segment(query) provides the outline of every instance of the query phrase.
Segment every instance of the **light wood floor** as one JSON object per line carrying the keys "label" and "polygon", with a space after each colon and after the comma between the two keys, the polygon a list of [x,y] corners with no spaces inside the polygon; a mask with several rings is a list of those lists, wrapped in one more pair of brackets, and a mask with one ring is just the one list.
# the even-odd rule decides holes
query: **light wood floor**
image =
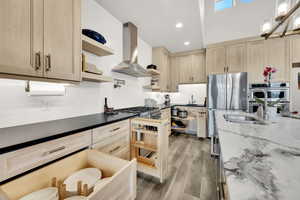
{"label": "light wood floor", "polygon": [[217,195],[215,180],[215,172],[212,158],[210,156],[210,145],[209,140],[198,140],[196,137],[184,135],[170,136],[170,138],[168,179],[162,184],[158,183],[158,181],[148,176],[139,174],[137,185],[137,200],[217,200]]}

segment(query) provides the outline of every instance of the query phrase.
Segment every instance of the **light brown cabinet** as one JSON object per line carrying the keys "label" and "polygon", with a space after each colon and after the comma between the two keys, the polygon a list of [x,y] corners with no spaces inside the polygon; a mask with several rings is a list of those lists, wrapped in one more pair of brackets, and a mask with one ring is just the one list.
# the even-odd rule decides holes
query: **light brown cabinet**
{"label": "light brown cabinet", "polygon": [[248,73],[248,81],[249,83],[262,82],[264,81],[263,74],[262,76],[264,66],[265,64],[264,45],[264,41],[255,41],[251,42],[248,42],[247,45],[247,65],[246,70]]}
{"label": "light brown cabinet", "polygon": [[172,58],[179,71],[176,73],[179,73],[178,78],[178,84],[187,84],[204,83],[206,82],[205,63],[205,52],[202,50],[196,50],[198,51],[186,52],[176,53],[172,55]]}
{"label": "light brown cabinet", "polygon": [[289,76],[288,57],[288,43],[286,39],[282,38],[275,38],[277,39],[272,39],[264,41],[265,45],[265,64],[276,68],[277,72],[273,75],[273,77],[272,81],[285,81],[289,80]]}
{"label": "light brown cabinet", "polygon": [[179,78],[179,82],[180,84],[191,83],[192,81],[192,56],[190,55],[182,55],[184,56],[179,56],[179,71],[180,75]]}
{"label": "light brown cabinet", "polygon": [[153,59],[153,64],[157,66],[160,73],[159,78],[159,83],[160,91],[162,92],[166,92],[170,91],[170,87],[171,83],[170,78],[170,61],[169,54],[168,50],[162,47],[156,47],[158,48],[153,48],[153,54],[152,61]]}
{"label": "light brown cabinet", "polygon": [[249,83],[262,83],[264,80],[263,74],[264,67],[269,66],[276,67],[277,71],[273,76],[272,81],[289,81],[289,70],[288,63],[289,59],[288,42],[283,38],[278,38],[276,39],[263,40],[248,42],[247,45],[247,65],[246,70],[248,73]]}
{"label": "light brown cabinet", "polygon": [[32,169],[62,157],[86,147],[88,147],[91,143],[91,131],[85,131],[83,132],[53,140],[35,145],[28,147],[15,151],[0,155],[0,181],[2,181],[25,172]]}
{"label": "light brown cabinet", "polygon": [[80,81],[81,57],[81,27],[80,23],[81,9],[81,0],[45,0],[41,1],[35,0],[26,0],[22,1],[14,0],[5,0],[1,2],[0,13],[0,25],[3,29],[0,34],[0,73],[21,76],[27,76],[72,81]]}
{"label": "light brown cabinet", "polygon": [[238,44],[228,45],[226,48],[226,63],[227,71],[230,72],[234,73],[237,72],[243,72],[245,71],[246,61],[246,47],[245,43],[240,43],[242,44]]}
{"label": "light brown cabinet", "polygon": [[[42,62],[39,57],[43,49],[43,39],[42,35],[43,29],[43,22],[42,13],[43,5],[42,1],[22,0],[23,1],[15,0],[1,0],[0,15],[0,24],[1,28],[0,35],[0,73],[16,74],[43,77],[43,72],[41,68]],[[40,16],[38,17],[32,18],[32,16]]]}
{"label": "light brown cabinet", "polygon": [[206,66],[207,74],[215,74],[229,72],[240,72],[244,71],[245,66],[246,62],[246,48],[245,44],[234,44],[230,45],[222,45],[217,47],[209,48],[207,49],[206,56]]}
{"label": "light brown cabinet", "polygon": [[92,130],[92,148],[100,151],[123,159],[128,160],[130,159],[130,124],[129,120],[126,120],[119,122],[108,125],[98,128]]}
{"label": "light brown cabinet", "polygon": [[191,73],[192,78],[192,82],[195,83],[205,83],[207,80],[205,64],[205,52],[201,52],[203,53],[197,53],[192,55],[192,75]]}
{"label": "light brown cabinet", "polygon": [[290,64],[287,66],[291,66],[289,65],[295,63],[300,63],[300,37],[298,36],[293,36],[291,37],[290,37],[288,42],[289,42],[290,61]]}
{"label": "light brown cabinet", "polygon": [[223,46],[219,47],[209,48],[206,50],[206,71],[207,75],[212,74],[224,73],[225,72],[226,62],[226,48]]}
{"label": "light brown cabinet", "polygon": [[180,78],[180,70],[179,59],[180,58],[171,56],[170,59],[170,77],[171,81],[170,90],[172,92],[177,92],[178,90],[178,86]]}

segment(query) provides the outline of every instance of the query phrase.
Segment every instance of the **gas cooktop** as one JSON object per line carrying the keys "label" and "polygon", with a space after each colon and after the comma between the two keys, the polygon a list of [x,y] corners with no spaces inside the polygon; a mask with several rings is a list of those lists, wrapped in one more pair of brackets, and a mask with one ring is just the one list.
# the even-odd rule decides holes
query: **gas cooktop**
{"label": "gas cooktop", "polygon": [[120,112],[134,113],[138,114],[141,113],[150,112],[158,110],[158,108],[154,107],[147,107],[140,106],[136,107],[132,107],[120,109],[114,110]]}
{"label": "gas cooktop", "polygon": [[160,109],[156,107],[151,107],[139,106],[137,107],[132,107],[126,108],[115,110],[115,111],[119,112],[132,113],[136,114],[140,117],[146,118],[159,119],[161,116]]}

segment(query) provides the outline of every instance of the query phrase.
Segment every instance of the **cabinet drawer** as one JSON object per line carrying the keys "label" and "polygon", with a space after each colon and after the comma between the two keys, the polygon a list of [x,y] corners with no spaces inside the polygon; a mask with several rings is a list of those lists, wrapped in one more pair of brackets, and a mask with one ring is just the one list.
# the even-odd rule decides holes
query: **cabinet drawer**
{"label": "cabinet drawer", "polygon": [[170,109],[165,109],[161,111],[161,119],[170,119],[171,117],[171,113]]}
{"label": "cabinet drawer", "polygon": [[112,137],[107,138],[98,143],[94,144],[93,144],[92,148],[102,152],[105,153],[113,155],[120,158],[123,158],[124,155],[119,153],[120,151],[121,153],[124,149],[128,149],[130,146],[129,133],[125,133],[120,133],[119,135],[115,135]]}
{"label": "cabinet drawer", "polygon": [[84,132],[60,138],[59,139],[39,144],[2,155],[0,155],[0,181],[2,181],[22,173],[39,166],[56,159],[81,149],[90,145],[91,143],[91,131],[86,131]]}
{"label": "cabinet drawer", "polygon": [[130,127],[129,120],[124,120],[126,121],[123,121],[115,123],[105,126],[99,128],[93,129],[92,134],[92,140],[93,144],[97,143],[101,141],[111,137],[115,135],[120,135],[118,134],[127,133],[129,136],[129,129]]}
{"label": "cabinet drawer", "polygon": [[64,180],[73,173],[87,167],[94,167],[100,169],[104,178],[106,177],[110,177],[110,179],[106,185],[99,190],[94,192],[88,196],[87,200],[119,200],[128,199],[132,200],[136,198],[136,178],[137,164],[135,159],[131,161],[127,161],[93,150],[87,150],[80,152],[42,168],[24,176],[0,186],[0,190],[8,197],[8,200],[16,200],[34,191],[50,186],[51,180],[54,177],[62,181]]}

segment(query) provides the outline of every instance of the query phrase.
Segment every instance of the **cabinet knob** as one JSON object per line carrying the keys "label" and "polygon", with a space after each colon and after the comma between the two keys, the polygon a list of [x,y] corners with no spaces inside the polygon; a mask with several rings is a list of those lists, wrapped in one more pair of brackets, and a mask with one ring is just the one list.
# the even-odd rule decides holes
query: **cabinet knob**
{"label": "cabinet knob", "polygon": [[36,53],[35,54],[35,69],[36,71],[40,70],[41,66],[41,52],[40,51]]}

